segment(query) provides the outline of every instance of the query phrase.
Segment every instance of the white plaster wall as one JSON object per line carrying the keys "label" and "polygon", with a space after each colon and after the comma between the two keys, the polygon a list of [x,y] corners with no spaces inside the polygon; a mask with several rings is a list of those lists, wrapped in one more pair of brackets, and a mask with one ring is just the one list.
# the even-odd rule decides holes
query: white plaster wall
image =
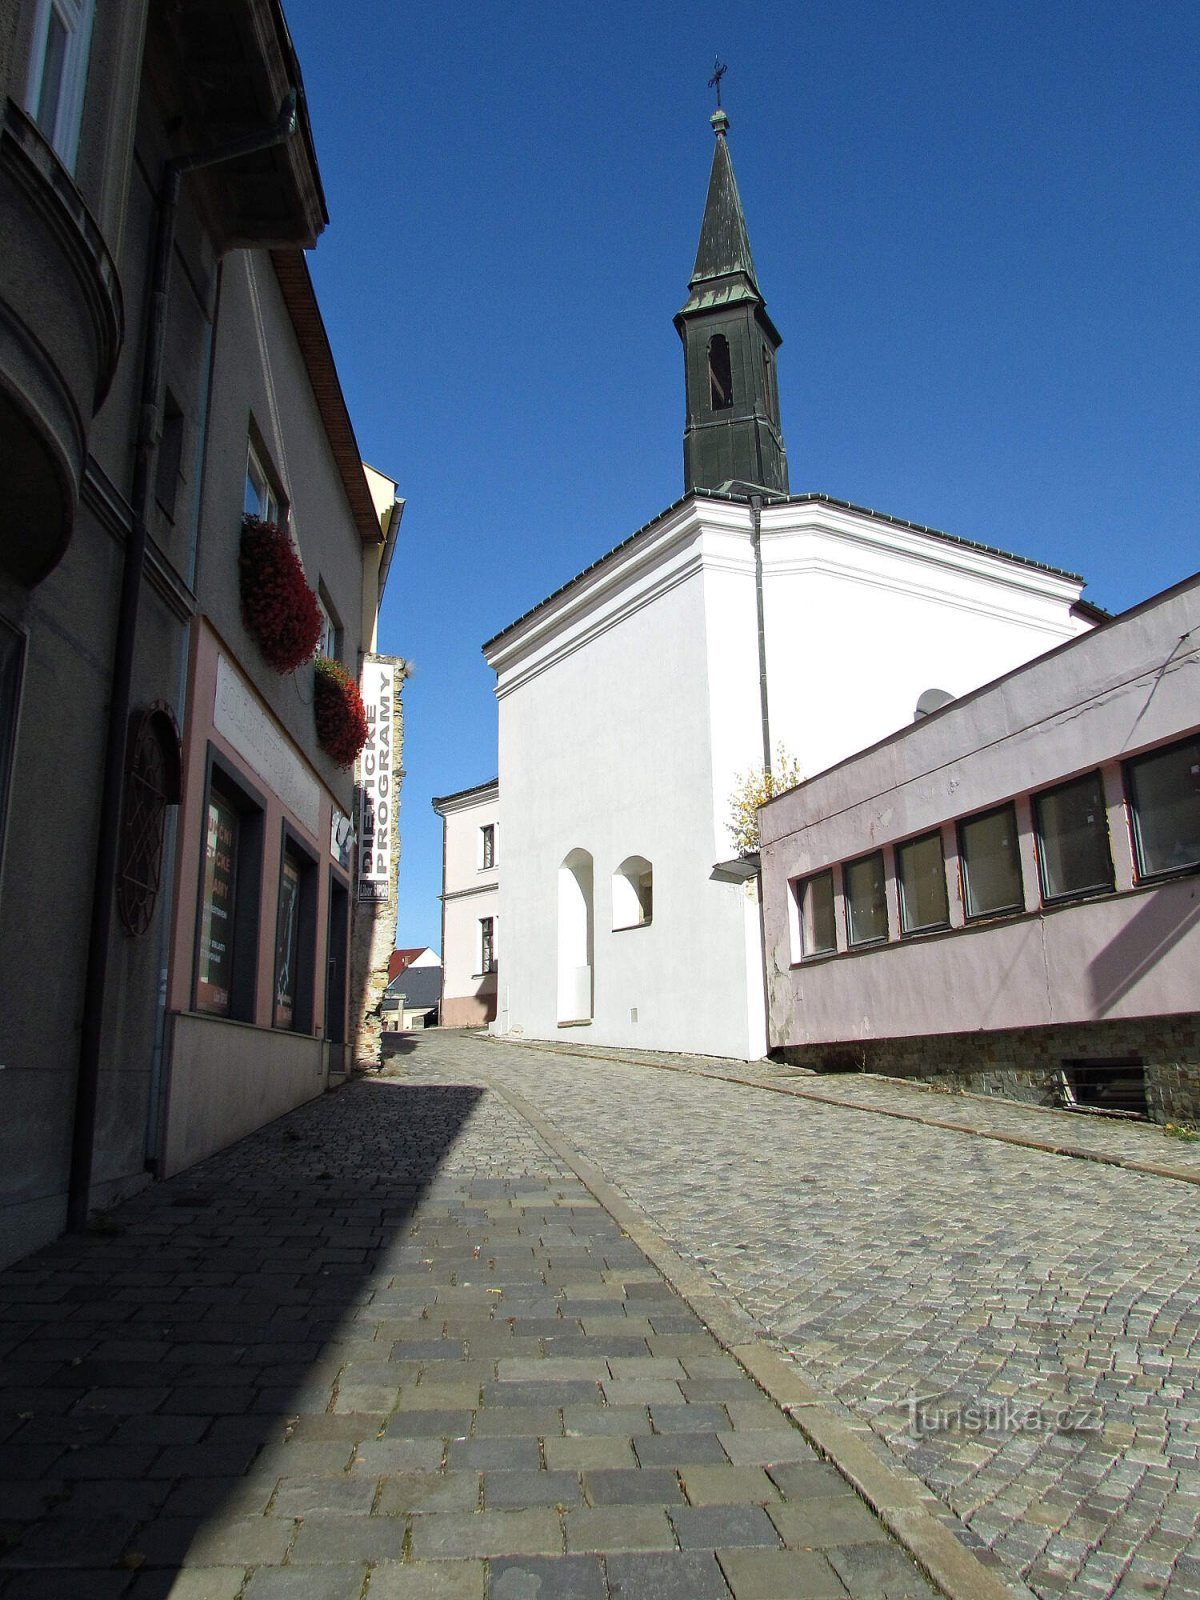
{"label": "white plaster wall", "polygon": [[[478,997],[484,989],[479,972],[479,920],[489,916],[496,919],[496,948],[499,957],[500,938],[498,877],[500,865],[499,797],[493,787],[476,800],[463,803],[453,802],[444,810],[443,993],[445,999]],[[480,831],[488,823],[496,827],[496,854],[492,869],[481,868]]]}
{"label": "white plaster wall", "polygon": [[764,601],[772,739],[783,741],[807,778],[911,722],[920,693],[933,686],[959,696],[1087,629],[1087,624],[1069,613],[1081,587],[1076,582],[840,508],[810,503],[763,510]]}
{"label": "white plaster wall", "polygon": [[[709,881],[712,863],[731,851],[715,837],[707,600],[698,528],[684,517],[664,532],[655,576],[628,572],[608,595],[583,595],[576,617],[553,640],[538,636],[509,654],[499,676],[500,790],[503,800],[499,1030],[557,1038],[557,903],[559,866],[575,848],[590,852],[594,869],[594,1020],[571,1033],[584,1041],[738,1056],[751,1051],[744,955],[748,903],[743,887]],[[654,911],[650,925],[612,931],[612,874],[624,859],[636,853],[653,863]],[[754,724],[756,701],[735,703],[727,700],[740,725]]]}
{"label": "white plaster wall", "polygon": [[[764,888],[774,1044],[890,1037],[1185,1012],[1200,1009],[1200,880],[1194,877],[1133,890],[1127,815],[1119,800],[1119,759],[1188,733],[1200,718],[1200,580],[1194,579],[1038,661],[1033,662],[772,802],[762,813]],[[1040,909],[1027,807],[1017,806],[1025,833],[1026,915],[792,968],[788,881],[1099,766],[1106,772],[1117,895]]]}

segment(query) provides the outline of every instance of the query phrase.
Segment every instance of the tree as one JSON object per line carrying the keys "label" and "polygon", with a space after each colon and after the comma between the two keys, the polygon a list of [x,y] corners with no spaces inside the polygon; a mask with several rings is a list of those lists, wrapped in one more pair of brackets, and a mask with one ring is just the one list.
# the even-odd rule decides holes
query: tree
{"label": "tree", "polygon": [[758,768],[739,775],[730,798],[729,830],[735,847],[742,856],[760,849],[758,810],[766,801],[799,783],[803,777],[798,762],[787,753],[781,742],[776,748],[775,759],[770,768]]}

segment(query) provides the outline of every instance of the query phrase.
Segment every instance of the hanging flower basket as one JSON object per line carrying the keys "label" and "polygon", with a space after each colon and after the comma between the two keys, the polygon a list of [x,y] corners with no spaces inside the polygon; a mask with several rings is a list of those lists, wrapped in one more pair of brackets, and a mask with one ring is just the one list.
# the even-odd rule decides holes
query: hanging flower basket
{"label": "hanging flower basket", "polygon": [[267,661],[281,674],[293,672],[313,655],[320,636],[322,623],[317,598],[308,584],[298,557],[286,530],[248,515],[243,520],[239,565],[241,602],[244,621],[257,639]]}
{"label": "hanging flower basket", "polygon": [[314,713],[318,742],[338,766],[349,769],[367,741],[368,733],[365,709],[358,686],[345,667],[340,662],[318,654],[315,663],[314,690]]}

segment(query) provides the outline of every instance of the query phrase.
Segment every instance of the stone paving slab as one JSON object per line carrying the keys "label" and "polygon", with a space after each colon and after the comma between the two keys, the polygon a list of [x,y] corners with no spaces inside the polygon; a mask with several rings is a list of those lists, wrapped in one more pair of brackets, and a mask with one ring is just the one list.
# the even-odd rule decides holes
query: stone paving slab
{"label": "stone paving slab", "polygon": [[[888,1080],[854,1080],[863,1103],[837,1106],[803,1094],[770,1093],[717,1062],[668,1073],[634,1059],[446,1035],[423,1045],[423,1070],[480,1074],[527,1099],[710,1285],[713,1307],[736,1307],[771,1335],[811,1394],[796,1393],[795,1416],[829,1417],[858,1456],[853,1481],[869,1484],[876,1461],[903,1465],[939,1498],[962,1543],[1044,1597],[1200,1596],[1200,1204],[1194,1186],[1134,1168],[1134,1150],[1174,1146],[1153,1128],[1127,1128],[977,1097],[961,1097],[973,1123],[995,1118],[990,1138],[939,1125],[946,1117],[874,1115],[865,1100],[895,1094],[939,1111],[946,1097]],[[1013,1143],[999,1123],[1009,1117],[1033,1128],[1088,1125],[1089,1138],[1128,1142],[1129,1165],[1054,1156],[1061,1134]],[[844,1569],[884,1593],[893,1582],[863,1543]],[[908,1513],[898,1505],[891,1525],[902,1529]],[[1182,1145],[1178,1161],[1194,1163],[1194,1148]]]}
{"label": "stone paving slab", "polygon": [[[882,1592],[871,1573],[858,1580],[855,1553],[865,1536],[885,1550],[922,1600],[937,1594],[842,1478],[829,1479],[819,1500],[784,1467],[820,1464],[795,1427],[772,1405],[592,1193],[501,1095],[462,1082],[354,1082],[116,1210],[112,1235],[64,1240],[0,1274],[0,1594],[12,1600],[501,1600],[786,1599],[792,1593],[863,1600]],[[810,1530],[822,1548],[798,1548]]]}

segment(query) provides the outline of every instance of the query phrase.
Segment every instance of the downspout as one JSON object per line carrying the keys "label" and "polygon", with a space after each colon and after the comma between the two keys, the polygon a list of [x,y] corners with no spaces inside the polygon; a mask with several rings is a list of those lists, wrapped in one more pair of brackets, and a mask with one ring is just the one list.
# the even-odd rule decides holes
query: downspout
{"label": "downspout", "polygon": [[772,771],[772,751],[768,700],[763,569],[761,542],[761,515],[763,502],[761,494],[751,494],[750,499],[751,521],[755,568],[760,713],[764,772]]}
{"label": "downspout", "polygon": [[182,179],[188,174],[285,142],[297,128],[298,93],[289,89],[274,125],[214,150],[171,159],[164,164],[157,214],[145,327],[140,403],[131,494],[132,524],[127,537],[117,619],[98,820],[98,841],[93,878],[67,1207],[67,1228],[79,1232],[86,1226],[93,1161],[105,996],[122,803],[123,777],[140,597],[146,556],[153,462],[161,427],[160,400],[170,272]]}

